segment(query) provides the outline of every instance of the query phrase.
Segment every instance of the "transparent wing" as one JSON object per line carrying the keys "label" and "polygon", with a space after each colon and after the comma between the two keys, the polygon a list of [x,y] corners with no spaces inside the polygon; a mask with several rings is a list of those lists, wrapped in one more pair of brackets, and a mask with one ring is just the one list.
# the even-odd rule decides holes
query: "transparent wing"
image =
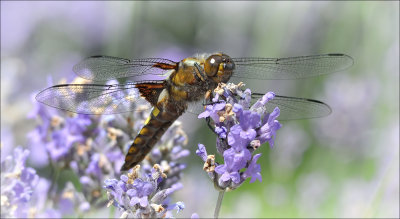
{"label": "transparent wing", "polygon": [[36,97],[38,101],[55,108],[61,109],[82,114],[110,114],[134,111],[140,111],[150,109],[152,106],[147,100],[140,96],[139,90],[135,87],[135,83],[128,83],[126,84],[103,85],[93,84],[65,84],[52,86],[40,92]]}
{"label": "transparent wing", "polygon": [[[268,102],[266,105],[267,112],[272,112],[277,106],[280,110],[280,114],[277,120],[285,120],[306,119],[323,117],[329,115],[332,111],[330,107],[326,104],[320,101],[315,100],[311,99],[291,97],[276,95],[274,99]],[[252,104],[254,103],[264,95],[262,94],[258,94],[254,93],[256,94],[252,94]]]}
{"label": "transparent wing", "polygon": [[154,75],[163,76],[168,70],[177,68],[177,63],[167,59],[158,58],[154,58],[136,59],[130,60],[121,58],[106,56],[93,56],[83,60],[77,64],[73,67],[73,71],[78,75],[83,78],[94,81],[105,81],[113,79],[132,77],[136,77],[146,75]]}
{"label": "transparent wing", "polygon": [[235,65],[235,70],[232,77],[240,78],[261,79],[267,80],[274,79],[293,79],[310,77],[325,74],[331,73],[343,70],[349,67],[353,64],[353,60],[350,56],[343,54],[326,54],[324,55],[305,56],[285,58],[233,58]]}
{"label": "transparent wing", "polygon": [[193,114],[197,115],[205,111],[205,108],[206,104],[205,100],[201,100],[201,101],[192,102],[188,104],[188,107],[186,111]]}
{"label": "transparent wing", "polygon": [[[271,112],[276,108],[274,107],[279,107],[280,111],[280,115],[277,120],[287,120],[306,119],[323,117],[329,115],[332,111],[329,105],[317,100],[303,98],[289,97],[285,96],[275,95],[275,98],[266,104],[266,111]],[[193,114],[197,115],[205,111],[205,106],[213,103],[207,103],[204,101],[198,101],[189,104],[187,111]],[[252,94],[251,105],[252,105],[261,98],[265,94],[254,93]]]}

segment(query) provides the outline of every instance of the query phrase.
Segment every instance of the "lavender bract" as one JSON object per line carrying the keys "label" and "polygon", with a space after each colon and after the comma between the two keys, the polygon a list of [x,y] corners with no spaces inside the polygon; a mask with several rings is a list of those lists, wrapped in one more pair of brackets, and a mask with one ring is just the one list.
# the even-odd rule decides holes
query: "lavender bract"
{"label": "lavender bract", "polygon": [[179,212],[185,208],[183,202],[170,203],[170,195],[184,186],[180,182],[182,175],[182,171],[187,166],[178,160],[189,155],[189,150],[182,148],[187,142],[187,138],[181,127],[180,122],[175,122],[162,137],[145,160],[141,162],[142,166],[138,165],[131,172],[126,175],[121,175],[120,180],[112,179],[108,179],[104,181],[106,191],[107,189],[109,200],[109,206],[112,204],[122,211],[121,217],[133,217],[137,218],[148,217],[154,218],[167,217],[172,217],[172,210],[175,209]]}
{"label": "lavender bract", "polygon": [[272,112],[266,112],[265,105],[276,96],[273,92],[267,92],[264,96],[251,106],[251,91],[247,89],[243,91],[241,88],[244,84],[240,83],[237,85],[230,83],[228,84],[220,84],[215,90],[216,95],[213,99],[214,103],[207,106],[205,111],[199,115],[199,118],[205,118],[209,117],[213,120],[215,127],[214,131],[217,135],[217,150],[224,159],[224,164],[216,164],[214,155],[208,155],[204,145],[199,144],[196,153],[205,163],[203,168],[214,181],[217,187],[222,190],[233,190],[239,187],[247,178],[251,178],[250,183],[252,183],[256,180],[262,181],[260,165],[256,163],[261,154],[251,154],[264,143],[268,142],[271,147],[273,147],[276,131],[281,128],[281,124],[276,120],[279,115],[279,108],[275,108]]}

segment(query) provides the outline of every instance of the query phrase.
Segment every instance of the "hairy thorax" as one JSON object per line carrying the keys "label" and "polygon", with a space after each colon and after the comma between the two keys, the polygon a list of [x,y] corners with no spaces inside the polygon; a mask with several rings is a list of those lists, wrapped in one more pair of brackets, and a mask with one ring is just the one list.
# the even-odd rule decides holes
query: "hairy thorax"
{"label": "hairy thorax", "polygon": [[210,55],[204,54],[182,60],[179,64],[178,68],[174,69],[166,81],[166,86],[159,96],[158,106],[162,109],[172,112],[174,111],[179,114],[181,114],[186,110],[188,103],[200,100],[204,98],[207,91],[211,91],[217,87],[218,83],[222,82],[225,83],[230,79],[234,69],[234,64],[230,57],[221,53],[217,53]]}

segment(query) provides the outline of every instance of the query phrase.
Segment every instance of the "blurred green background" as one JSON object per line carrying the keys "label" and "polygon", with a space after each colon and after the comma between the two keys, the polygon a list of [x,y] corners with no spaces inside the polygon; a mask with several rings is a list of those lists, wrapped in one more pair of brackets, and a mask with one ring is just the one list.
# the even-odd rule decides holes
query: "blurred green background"
{"label": "blurred green background", "polygon": [[[233,57],[251,56],[270,57],[283,57],[329,53],[344,53],[353,57],[356,63],[346,71],[309,79],[281,81],[255,81],[247,84],[252,90],[261,92],[272,91],[284,95],[318,99],[329,104],[334,111],[330,116],[319,119],[283,122],[283,129],[278,131],[275,147],[271,149],[266,145],[260,149],[263,182],[246,183],[238,189],[225,195],[220,217],[399,217],[399,2],[332,2],[328,1],[314,2],[85,2],[21,2],[1,1],[1,145],[27,145],[26,133],[34,128],[36,122],[25,118],[32,108],[31,95],[46,87],[48,75],[56,82],[64,78],[73,79],[72,66],[84,57],[98,54],[129,58],[152,57],[163,57],[178,61],[195,53],[222,51]],[[215,151],[215,138],[204,122],[189,113],[181,117],[190,140],[188,146],[191,152],[183,181],[185,187],[174,198],[185,203],[187,208],[177,217],[189,217],[195,211],[202,217],[211,217],[218,194],[202,169],[203,162],[194,154],[199,142],[205,144],[209,151]]]}

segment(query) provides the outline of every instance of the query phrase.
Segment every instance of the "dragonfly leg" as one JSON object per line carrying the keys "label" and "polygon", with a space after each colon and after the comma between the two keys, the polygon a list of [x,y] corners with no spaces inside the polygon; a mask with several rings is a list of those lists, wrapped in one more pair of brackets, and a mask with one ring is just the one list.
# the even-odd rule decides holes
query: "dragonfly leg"
{"label": "dragonfly leg", "polygon": [[193,72],[193,74],[196,79],[196,80],[201,81],[205,81],[207,77],[206,76],[204,69],[197,63],[194,63],[195,69]]}
{"label": "dragonfly leg", "polygon": [[217,135],[217,132],[216,134],[215,129],[211,123],[212,123],[212,119],[211,121],[210,117],[206,117],[207,124],[209,128],[213,133]]}

